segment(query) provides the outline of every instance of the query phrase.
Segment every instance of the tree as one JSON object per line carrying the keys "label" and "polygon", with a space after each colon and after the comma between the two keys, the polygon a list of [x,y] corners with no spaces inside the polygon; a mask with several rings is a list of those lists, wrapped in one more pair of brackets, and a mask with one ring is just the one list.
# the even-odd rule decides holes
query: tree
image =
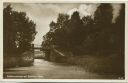
{"label": "tree", "polygon": [[82,48],[84,51],[84,53],[86,49],[86,53],[90,51],[91,52],[93,52],[94,47],[93,47],[95,43],[93,42],[95,37],[95,30],[94,21],[91,16],[87,16],[82,18],[83,26],[83,35],[82,35],[84,39],[82,43],[83,48]]}
{"label": "tree", "polygon": [[5,9],[4,7],[3,13],[3,17],[4,21],[3,20],[4,36],[4,53],[6,53],[8,55],[14,55],[14,53],[21,55],[20,54],[31,49],[31,44],[34,39],[34,38],[36,34],[37,33],[35,29],[36,25],[34,22],[27,17],[25,12],[18,12],[13,10],[11,6],[12,5],[8,5]]}
{"label": "tree", "polygon": [[95,27],[94,32],[95,39],[94,40],[95,45],[94,46],[95,50],[98,50],[96,51],[101,50],[106,51],[110,49],[111,45],[110,47],[110,42],[109,42],[112,32],[111,33],[112,29],[112,15],[113,17],[112,10],[113,12],[112,7],[110,4],[106,3],[102,3],[97,9],[95,12],[94,17],[95,26],[94,24]]}
{"label": "tree", "polygon": [[113,24],[114,30],[113,31],[114,35],[113,42],[116,50],[117,48],[120,53],[121,51],[123,56],[124,52],[124,44],[125,40],[124,42],[125,38],[125,5],[123,4],[122,3],[121,8],[119,15],[116,20],[117,21]]}
{"label": "tree", "polygon": [[69,36],[69,41],[72,47],[73,46],[78,45],[82,42],[81,41],[82,36],[81,38],[82,30],[83,26],[81,25],[83,25],[79,15],[79,11],[78,13],[77,11],[73,13],[70,20],[69,25],[69,30],[70,28],[69,32],[68,36],[69,34],[68,38]]}
{"label": "tree", "polygon": [[[68,28],[67,29],[68,25],[69,17],[67,14],[59,14],[57,19],[57,23],[53,22],[53,21],[49,24],[50,28],[50,31],[47,33],[46,34],[43,38],[44,41],[42,42],[43,44],[42,45],[48,46],[48,44],[50,48],[50,45],[54,45],[63,46],[61,47],[66,46],[66,42],[68,42],[64,39],[66,39],[66,33],[67,35],[66,31]],[[48,41],[49,43],[50,44],[47,43]]]}
{"label": "tree", "polygon": [[4,32],[3,31],[4,38],[4,42],[3,40],[4,44],[4,53],[6,53],[5,56],[7,53],[10,54],[15,51],[16,48],[15,41],[16,32],[13,26],[14,26],[12,12],[13,14],[12,9],[9,4],[4,10],[3,13],[3,18],[4,18],[3,22]]}

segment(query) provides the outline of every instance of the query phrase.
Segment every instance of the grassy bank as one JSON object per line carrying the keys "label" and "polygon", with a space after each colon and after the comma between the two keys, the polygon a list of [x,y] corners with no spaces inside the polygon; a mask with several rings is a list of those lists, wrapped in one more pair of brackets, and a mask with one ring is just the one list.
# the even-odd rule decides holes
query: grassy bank
{"label": "grassy bank", "polygon": [[10,56],[4,56],[3,62],[4,60],[3,64],[4,68],[7,68],[19,66],[28,66],[32,65],[32,64],[34,60],[34,56],[32,52],[24,52],[24,53],[19,56],[20,55]]}
{"label": "grassy bank", "polygon": [[57,51],[53,50],[52,52],[51,50],[50,59],[49,57],[50,61],[61,62],[66,63],[70,65],[76,65],[85,69],[85,71],[93,72],[96,73],[106,75],[106,74],[111,75],[117,75],[121,77],[125,76],[124,75],[124,56],[121,55],[123,55],[122,53],[117,51],[115,52],[107,51],[102,53],[102,52],[94,54],[90,53],[88,53],[88,55],[84,53],[83,54],[85,55],[79,54],[79,56],[75,55],[73,55],[73,53],[65,51],[59,49],[59,51],[57,48]]}
{"label": "grassy bank", "polygon": [[102,75],[106,74],[115,75],[120,75],[121,77],[124,76],[124,61],[122,57],[122,56],[113,55],[109,56],[102,56],[96,55],[98,56],[92,56],[87,55],[83,56],[80,56],[70,57],[67,59],[67,63],[70,64],[79,66],[84,68],[86,72],[87,71],[94,72],[100,74],[104,74]]}

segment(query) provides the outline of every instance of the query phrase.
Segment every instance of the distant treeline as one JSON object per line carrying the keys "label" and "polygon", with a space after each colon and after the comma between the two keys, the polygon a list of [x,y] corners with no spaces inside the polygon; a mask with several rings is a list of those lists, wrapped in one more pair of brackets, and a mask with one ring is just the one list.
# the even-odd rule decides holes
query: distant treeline
{"label": "distant treeline", "polygon": [[71,16],[71,18],[69,15],[61,13],[58,15],[57,22],[52,21],[49,25],[50,27],[50,28],[49,32],[44,35],[43,38],[42,47],[45,48],[49,48],[53,45],[59,46],[60,48],[71,52],[76,56],[81,54],[90,53],[96,54],[97,53],[105,54],[114,53],[118,53],[121,55],[123,55],[124,51],[124,41],[125,17],[125,5],[123,4],[121,5],[121,9],[119,13],[119,15],[115,20],[115,22],[112,22],[113,14],[113,9],[111,5],[106,3],[104,4],[100,4],[95,12],[93,17],[91,16],[85,16],[81,18],[80,17],[79,12],[75,11]]}

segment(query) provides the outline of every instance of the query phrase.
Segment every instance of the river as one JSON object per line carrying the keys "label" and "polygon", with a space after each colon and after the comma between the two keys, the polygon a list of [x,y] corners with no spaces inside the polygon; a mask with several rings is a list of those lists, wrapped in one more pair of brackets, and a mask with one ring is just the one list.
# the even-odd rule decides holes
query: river
{"label": "river", "polygon": [[19,67],[6,69],[6,71],[4,73],[5,78],[14,79],[14,78],[17,79],[39,79],[37,78],[42,79],[86,79],[101,78],[101,76],[100,75],[88,72],[85,69],[75,66],[68,65],[64,63],[56,63],[47,61],[43,59],[35,59],[34,62],[33,66],[25,67]]}

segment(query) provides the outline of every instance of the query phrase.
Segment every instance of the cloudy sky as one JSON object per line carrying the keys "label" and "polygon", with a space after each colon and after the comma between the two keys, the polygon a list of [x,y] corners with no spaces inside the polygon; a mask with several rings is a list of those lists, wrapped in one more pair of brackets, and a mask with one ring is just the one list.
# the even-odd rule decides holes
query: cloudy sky
{"label": "cloudy sky", "polygon": [[[36,27],[36,31],[38,32],[33,43],[36,44],[40,45],[43,40],[43,35],[45,35],[49,30],[49,24],[52,20],[55,21],[56,21],[56,19],[59,13],[68,13],[66,14],[70,15],[75,11],[79,11],[81,17],[89,15],[93,15],[97,8],[100,4],[88,4],[90,3],[86,4],[72,3],[64,3],[66,4],[62,3],[59,4],[53,3],[54,4],[50,3],[41,3],[43,4],[35,3],[11,3],[11,7],[12,6],[14,10],[19,11],[26,12],[28,17],[33,20],[36,24],[37,25]],[[114,19],[118,16],[119,11],[121,7],[120,8],[120,4],[112,4],[114,10],[113,11],[113,21],[114,23]],[[8,3],[3,5],[5,6],[3,7],[6,7]]]}

